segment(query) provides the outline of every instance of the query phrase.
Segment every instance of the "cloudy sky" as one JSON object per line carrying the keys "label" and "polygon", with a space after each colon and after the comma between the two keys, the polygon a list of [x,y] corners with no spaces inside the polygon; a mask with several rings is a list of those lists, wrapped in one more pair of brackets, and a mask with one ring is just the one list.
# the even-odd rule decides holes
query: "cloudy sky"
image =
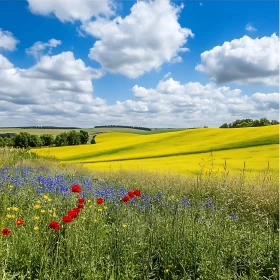
{"label": "cloudy sky", "polygon": [[156,0],[151,1],[111,0],[0,0],[0,126],[46,125],[92,127],[96,125],[115,124],[155,127],[195,127],[202,126],[217,127],[226,122],[231,122],[238,118],[259,118],[278,119],[279,111],[279,64],[278,1],[182,1]]}

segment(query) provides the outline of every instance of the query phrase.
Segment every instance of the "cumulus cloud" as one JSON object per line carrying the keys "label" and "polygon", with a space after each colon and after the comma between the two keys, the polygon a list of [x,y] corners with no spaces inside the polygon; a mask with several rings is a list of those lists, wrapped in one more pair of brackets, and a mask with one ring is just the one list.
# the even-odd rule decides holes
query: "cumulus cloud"
{"label": "cumulus cloud", "polygon": [[218,126],[225,122],[230,122],[238,118],[259,118],[265,116],[270,119],[278,119],[279,93],[256,93],[251,96],[244,95],[240,89],[232,89],[226,86],[218,87],[214,83],[202,84],[198,82],[181,83],[168,75],[153,88],[147,88],[137,85],[132,88],[133,95],[131,99],[108,104],[104,99],[98,97],[98,93],[93,96],[94,89],[92,83],[92,79],[96,78],[95,70],[85,65],[83,61],[75,58],[72,52],[65,52],[55,56],[42,56],[38,62],[30,68],[22,69],[14,66],[7,58],[0,54],[0,122],[8,126],[35,125],[51,125],[68,126],[93,127],[94,125],[109,124],[135,125],[151,127],[175,127]]}
{"label": "cumulus cloud", "polygon": [[0,50],[3,49],[3,50],[14,51],[16,49],[16,45],[17,45],[19,41],[17,40],[11,32],[7,31],[5,31],[0,28]]}
{"label": "cumulus cloud", "polygon": [[258,31],[257,30],[253,25],[250,24],[252,23],[248,23],[245,27],[246,30],[250,32],[254,31]]}
{"label": "cumulus cloud", "polygon": [[114,8],[112,0],[96,0],[98,1],[90,0],[49,0],[45,1],[39,0],[28,0],[29,6],[30,11],[35,14],[46,15],[54,14],[60,21],[64,22],[68,21],[72,22],[77,20],[84,21],[91,19],[92,17],[96,17],[102,15],[106,16],[110,16],[114,14]]}
{"label": "cumulus cloud", "polygon": [[48,54],[51,54],[53,48],[57,47],[57,46],[62,44],[61,40],[51,39],[49,41],[44,43],[40,41],[36,42],[34,45],[29,48],[26,49],[26,53],[29,55],[33,56],[34,58],[38,59],[43,55],[45,50],[47,49],[48,50]]}
{"label": "cumulus cloud", "polygon": [[188,37],[193,37],[194,35],[190,29],[186,28],[182,28],[178,22],[178,19],[181,8],[170,3],[170,0],[156,0],[154,1],[140,1],[134,4],[129,15],[124,18],[118,17],[110,21],[103,18],[99,18],[95,21],[85,23],[80,29],[99,39],[94,44],[90,51],[89,57],[94,60],[99,62],[105,69],[113,73],[118,73],[126,76],[130,78],[135,78],[154,69],[158,69],[164,62],[179,62],[183,60],[178,54],[189,50],[184,47]]}
{"label": "cumulus cloud", "polygon": [[247,36],[224,43],[222,46],[215,46],[212,50],[206,51],[201,54],[201,64],[196,66],[196,70],[203,72],[212,79],[215,83],[236,82],[242,84],[255,84],[278,85],[279,81],[279,37],[275,34],[273,34],[269,37],[265,37],[253,39]]}

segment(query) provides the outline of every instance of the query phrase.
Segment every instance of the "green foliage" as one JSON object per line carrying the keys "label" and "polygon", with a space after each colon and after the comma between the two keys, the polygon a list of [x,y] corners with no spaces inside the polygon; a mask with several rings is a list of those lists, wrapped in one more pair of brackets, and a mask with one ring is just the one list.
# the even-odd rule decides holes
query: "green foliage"
{"label": "green foliage", "polygon": [[81,143],[80,137],[80,133],[75,131],[76,130],[73,130],[67,133],[67,139],[68,145],[80,145]]}
{"label": "green foliage", "polygon": [[[226,170],[220,178],[212,173],[201,175],[196,178],[185,178],[171,175],[139,174],[134,177],[126,173],[104,174],[103,178],[95,174],[84,175],[54,168],[40,168],[40,161],[33,160],[36,167],[34,175],[30,174],[30,167],[23,167],[24,173],[18,168],[9,170],[12,179],[23,173],[25,185],[19,187],[14,184],[12,189],[6,179],[0,198],[0,229],[7,227],[13,232],[8,236],[0,236],[0,279],[92,280],[140,280],[237,279],[246,280],[279,279],[278,216],[278,180],[273,181],[268,170],[258,177],[249,180],[244,173],[232,178]],[[62,225],[61,218],[77,204],[77,194],[71,193],[67,195],[58,193],[59,187],[51,192],[47,189],[38,195],[36,180],[37,176],[52,180],[66,178],[67,182],[63,186],[71,186],[71,181],[79,182],[86,193],[85,184],[89,184],[92,189],[110,194],[102,205],[98,205],[91,190],[85,194],[88,200],[76,219],[71,223]],[[124,204],[117,198],[116,194],[123,189],[127,190],[132,187],[141,189],[143,196]],[[48,223],[56,219],[61,225],[59,232],[48,228]],[[24,220],[23,226],[16,226],[15,221],[16,217]],[[40,204],[40,209],[34,209],[35,204]],[[15,215],[15,218],[8,218],[7,215]],[[38,216],[40,220],[34,220],[34,216]],[[37,225],[39,230],[33,230]]]}
{"label": "green foliage", "polygon": [[92,144],[96,144],[96,143],[95,139],[96,135],[94,135],[90,143]]}
{"label": "green foliage", "polygon": [[14,142],[14,146],[17,148],[27,148],[29,146],[29,142],[30,134],[25,132],[21,132],[21,133],[15,136]]}
{"label": "green foliage", "polygon": [[245,119],[238,119],[235,121],[229,124],[225,123],[219,128],[233,128],[250,127],[255,127],[264,126],[275,125],[279,124],[279,122],[275,120],[272,120],[271,122],[266,118],[264,117],[259,120]]}
{"label": "green foliage", "polygon": [[53,135],[49,134],[44,134],[40,136],[42,142],[42,146],[52,146],[54,143],[54,139]]}
{"label": "green foliage", "polygon": [[0,135],[0,147],[4,147],[5,145],[5,141]]}
{"label": "green foliage", "polygon": [[89,140],[89,136],[88,132],[84,130],[80,130],[80,140],[81,144],[87,144],[88,140]]}
{"label": "green foliage", "polygon": [[68,144],[68,133],[64,132],[62,133],[57,135],[55,139],[55,141],[54,141],[56,146],[67,146]]}
{"label": "green foliage", "polygon": [[30,135],[28,143],[29,148],[30,147],[40,147],[42,146],[42,142],[39,136],[37,135]]}

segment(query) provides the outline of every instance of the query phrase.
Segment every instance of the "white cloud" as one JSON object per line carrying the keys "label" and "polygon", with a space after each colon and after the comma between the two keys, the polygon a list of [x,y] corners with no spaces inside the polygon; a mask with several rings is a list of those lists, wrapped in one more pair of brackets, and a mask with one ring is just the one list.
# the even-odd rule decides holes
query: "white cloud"
{"label": "white cloud", "polygon": [[257,29],[252,25],[250,24],[252,23],[248,23],[245,28],[247,31],[252,32],[253,31],[257,31]]}
{"label": "white cloud", "polygon": [[126,76],[130,78],[135,78],[154,69],[159,69],[162,64],[166,62],[177,62],[182,60],[178,53],[189,50],[183,47],[187,41],[187,38],[194,36],[191,30],[186,28],[182,28],[178,22],[178,18],[181,8],[173,5],[167,0],[156,0],[154,1],[140,1],[134,4],[129,15],[124,18],[118,17],[111,21],[99,18],[95,21],[86,23],[82,26],[82,30],[98,38],[90,52],[89,57],[94,60],[98,61],[105,69],[113,73],[118,73]]}
{"label": "white cloud", "polygon": [[222,46],[215,46],[212,50],[203,52],[201,55],[201,64],[196,66],[196,70],[203,72],[212,79],[215,83],[236,82],[242,84],[255,84],[278,85],[279,81],[279,37],[275,34],[273,34],[269,37],[265,37],[253,39],[247,36],[224,43]]}
{"label": "white cloud", "polygon": [[47,15],[54,14],[59,20],[63,22],[68,21],[72,22],[77,20],[84,21],[91,19],[92,17],[96,17],[101,15],[110,16],[114,14],[114,9],[113,2],[110,0],[75,0],[48,0],[44,1],[40,0],[27,0],[29,4],[29,8],[32,13],[46,16]]}
{"label": "white cloud", "polygon": [[0,50],[2,49],[10,51],[14,51],[16,48],[16,46],[19,42],[14,36],[11,32],[7,31],[3,31],[0,27]]}
{"label": "white cloud", "polygon": [[168,76],[161,80],[155,88],[147,88],[136,85],[132,88],[133,98],[123,101],[117,101],[113,104],[108,104],[105,100],[93,95],[92,79],[97,78],[95,70],[88,66],[80,59],[76,59],[72,52],[66,52],[53,56],[42,56],[38,62],[31,68],[23,69],[17,68],[4,56],[0,54],[0,122],[8,126],[35,125],[49,125],[91,127],[99,124],[112,124],[135,125],[151,127],[173,127],[218,126],[225,122],[230,122],[238,118],[259,118],[265,116],[270,119],[278,119],[279,93],[256,93],[252,96],[242,95],[241,89],[232,89],[226,86],[218,87],[213,83],[203,85],[198,82],[191,82],[184,84]]}
{"label": "white cloud", "polygon": [[30,55],[31,55],[37,59],[38,59],[43,55],[45,50],[48,49],[48,54],[51,54],[53,48],[57,47],[57,46],[62,44],[63,43],[59,40],[54,39],[50,39],[48,42],[44,43],[40,41],[36,42],[34,45],[29,48],[26,49],[26,53]]}

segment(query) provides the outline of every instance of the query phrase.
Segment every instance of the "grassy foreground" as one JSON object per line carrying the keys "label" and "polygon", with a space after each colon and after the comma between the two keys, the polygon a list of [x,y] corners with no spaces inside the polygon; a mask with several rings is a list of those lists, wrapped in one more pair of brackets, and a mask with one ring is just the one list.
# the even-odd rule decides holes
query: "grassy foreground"
{"label": "grassy foreground", "polygon": [[[94,279],[103,280],[186,279],[278,279],[279,275],[278,265],[279,259],[278,236],[279,229],[278,196],[278,177],[268,169],[254,177],[248,176],[246,171],[232,176],[227,171],[218,174],[208,170],[196,177],[185,177],[178,175],[167,174],[137,173],[125,171],[117,172],[90,172],[77,166],[44,159],[39,159],[24,151],[14,150],[2,152],[0,174],[0,228],[2,233],[0,239],[0,279]],[[78,216],[66,224],[62,220],[70,209],[77,208],[78,203],[82,204]],[[142,196],[135,196],[125,203],[122,199],[130,191],[140,190]],[[71,192],[72,184],[78,184],[82,189],[81,193]],[[52,221],[59,222],[60,228],[49,228]],[[84,198],[85,202],[79,203],[77,198]],[[104,198],[103,202],[99,204],[97,198]]]}
{"label": "grassy foreground", "polygon": [[241,170],[245,164],[246,170],[259,172],[269,165],[274,172],[278,172],[279,168],[279,125],[274,126],[236,129],[204,129],[187,130],[150,135],[141,135],[126,133],[115,132],[100,134],[96,137],[97,145],[83,145],[72,147],[62,147],[37,149],[31,150],[39,155],[44,156],[52,156],[57,158],[62,161],[80,163],[93,170],[113,170],[126,169],[124,170],[169,171],[184,174],[199,174],[202,165],[206,168],[213,168],[213,163],[216,171],[224,169],[225,161],[228,169],[232,172]]}

